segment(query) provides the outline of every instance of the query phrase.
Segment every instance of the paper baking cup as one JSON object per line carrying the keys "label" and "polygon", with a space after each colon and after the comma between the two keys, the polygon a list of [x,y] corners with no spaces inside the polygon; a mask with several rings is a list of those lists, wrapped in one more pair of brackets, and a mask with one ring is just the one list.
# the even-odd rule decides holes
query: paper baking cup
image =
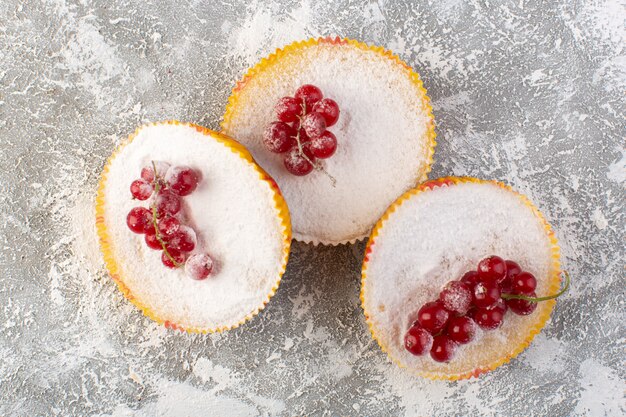
{"label": "paper baking cup", "polygon": [[[412,82],[422,94],[423,99],[422,103],[427,113],[429,120],[427,128],[428,141],[426,163],[422,170],[417,174],[417,183],[425,181],[431,169],[436,142],[435,124],[429,97],[418,74],[411,67],[390,51],[378,46],[370,46],[365,43],[350,39],[337,37],[322,37],[317,39],[313,38],[303,41],[297,41],[277,50],[248,70],[241,80],[237,82],[228,101],[221,125],[222,132],[229,132],[231,125],[233,112],[240,102],[240,91],[244,89],[250,80],[258,74],[267,70],[284,56],[298,54],[305,49],[320,44],[335,45],[339,47],[348,45],[357,49],[372,51],[402,67]],[[335,245],[353,243],[367,238],[368,234],[335,241],[323,241],[314,236],[301,234],[294,230],[294,239],[307,243],[329,245]]]}
{"label": "paper baking cup", "polygon": [[552,294],[559,290],[561,284],[560,273],[560,249],[554,233],[542,214],[530,201],[527,197],[513,190],[508,186],[500,182],[483,180],[467,177],[446,177],[425,182],[413,189],[408,191],[390,206],[374,227],[371,233],[366,247],[362,271],[362,277],[360,297],[366,320],[373,338],[377,341],[380,347],[398,367],[409,369],[413,373],[422,377],[435,380],[456,380],[474,377],[495,369],[501,365],[508,362],[524,350],[541,330],[550,316],[556,302],[554,299],[542,302],[548,306],[539,314],[525,316],[525,320],[532,320],[534,324],[522,342],[512,347],[495,361],[479,364],[473,371],[457,372],[452,365],[448,372],[432,372],[405,367],[399,359],[394,357],[381,338],[377,336],[377,330],[371,319],[371,313],[367,310],[365,300],[367,295],[365,290],[366,286],[368,265],[371,255],[376,249],[376,240],[387,221],[402,204],[407,200],[418,194],[428,192],[437,187],[453,186],[463,183],[481,183],[495,185],[514,194],[540,219],[551,246],[551,264],[547,279],[547,293]]}
{"label": "paper baking cup", "polygon": [[[104,167],[98,187],[95,210],[96,214],[96,224],[100,247],[108,273],[124,296],[132,303],[141,310],[144,315],[168,328],[195,333],[207,333],[220,332],[235,328],[251,319],[261,311],[275,293],[280,283],[281,278],[284,273],[289,256],[291,240],[291,226],[288,208],[276,183],[262,168],[258,166],[248,151],[241,144],[227,136],[198,125],[176,121],[165,121],[150,124],[140,127],[116,148]],[[161,316],[157,309],[148,307],[137,300],[125,283],[118,261],[115,257],[111,248],[112,244],[105,222],[105,187],[110,164],[127,144],[131,143],[140,130],[146,127],[164,124],[186,126],[190,127],[207,136],[207,140],[215,140],[227,147],[250,165],[258,174],[259,180],[267,182],[273,191],[273,201],[276,214],[280,219],[283,237],[283,254],[280,271],[273,286],[263,302],[251,313],[234,325],[211,328],[184,327]]]}

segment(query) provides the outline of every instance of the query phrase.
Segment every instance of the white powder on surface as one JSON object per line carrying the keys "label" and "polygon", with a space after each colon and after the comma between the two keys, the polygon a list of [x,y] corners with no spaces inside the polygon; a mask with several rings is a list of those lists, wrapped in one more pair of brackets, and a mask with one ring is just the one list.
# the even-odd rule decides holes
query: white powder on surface
{"label": "white powder on surface", "polygon": [[551,374],[562,372],[565,367],[566,343],[554,338],[548,338],[544,333],[540,333],[535,338],[530,346],[521,356],[522,361],[529,366],[542,373]]}
{"label": "white powder on surface", "polygon": [[418,417],[439,415],[443,408],[452,415],[460,404],[471,405],[472,415],[489,415],[494,413],[494,408],[489,404],[485,404],[480,401],[476,392],[481,387],[471,381],[459,381],[453,387],[449,382],[425,380],[418,378],[408,372],[393,365],[377,365],[378,371],[385,375],[380,385],[397,396],[402,407],[404,417]]}
{"label": "white powder on surface", "polygon": [[188,384],[165,380],[159,380],[156,384],[157,397],[156,401],[150,401],[139,410],[134,410],[124,405],[119,405],[111,414],[101,415],[101,417],[152,417],[156,416],[179,417],[197,417],[209,415],[224,416],[256,417],[260,415],[257,408],[241,400],[222,395],[218,396],[206,392]]}
{"label": "white powder on surface", "polygon": [[575,409],[576,416],[617,416],[626,414],[626,402],[624,399],[624,392],[626,392],[626,381],[618,376],[613,369],[603,365],[601,362],[591,358],[582,362],[579,370],[581,378],[581,385],[582,389],[581,398]]}
{"label": "white powder on surface", "polygon": [[617,159],[611,164],[609,166],[607,177],[611,180],[617,183],[624,185],[626,184],[626,150],[623,146],[617,150],[621,153],[621,157]]}
{"label": "white powder on surface", "polygon": [[253,0],[248,3],[246,10],[248,14],[240,26],[233,30],[229,25],[223,26],[223,31],[228,34],[229,43],[232,47],[229,53],[235,54],[240,59],[249,67],[257,63],[261,53],[281,47],[297,40],[320,36],[322,34],[310,24],[314,17],[310,0],[303,0],[288,13],[281,13],[283,8],[276,4],[265,5],[257,0]]}
{"label": "white powder on surface", "polygon": [[[538,278],[537,294],[541,296],[547,293],[547,280],[552,264],[551,244],[541,221],[517,195],[494,184],[461,183],[456,185],[440,187],[420,193],[403,202],[385,222],[375,241],[366,272],[364,307],[376,334],[392,356],[411,369],[438,372],[464,373],[491,364],[524,341],[535,322],[523,316],[507,313],[503,325],[496,331],[487,332],[479,330],[476,339],[458,349],[456,357],[448,364],[435,362],[427,355],[417,357],[407,352],[403,344],[404,333],[414,321],[421,305],[437,298],[441,289],[448,281],[457,280],[467,271],[474,270],[481,259],[490,255],[496,255],[517,261],[523,269],[534,274]],[[544,303],[539,305],[534,315],[542,314],[551,308]]]}
{"label": "white powder on surface", "polygon": [[[177,8],[163,2],[117,2],[106,7],[94,1],[47,0],[42,2],[4,1],[0,7],[2,30],[0,120],[0,163],[5,174],[0,195],[0,263],[4,266],[0,288],[0,415],[71,415],[170,416],[180,412],[186,416],[317,415],[373,416],[544,415],[623,415],[623,280],[623,193],[625,171],[622,144],[624,73],[624,14],[621,0],[486,3],[440,0],[420,2],[288,1],[212,2],[190,1]],[[432,177],[454,174],[505,180],[533,198],[554,225],[563,250],[564,267],[572,273],[573,287],[557,304],[552,320],[519,359],[475,380],[448,383],[419,379],[390,363],[369,335],[358,300],[358,278],[363,245],[315,248],[296,244],[281,288],[260,316],[234,331],[200,336],[171,331],[144,317],[120,294],[103,269],[93,225],[93,195],[102,166],[117,138],[144,121],[176,117],[216,128],[231,88],[244,71],[272,51],[295,40],[334,34],[389,47],[421,73],[433,101],[440,139]],[[226,371],[220,393],[210,392],[220,381],[202,380],[193,364],[205,362]],[[589,216],[599,206],[609,225],[600,232]],[[534,73],[546,75],[531,84],[522,80]],[[281,359],[265,360],[284,347]]]}
{"label": "white powder on surface", "polygon": [[[120,277],[138,301],[154,310],[158,317],[188,327],[207,329],[234,325],[263,305],[280,275],[283,259],[283,244],[282,226],[272,199],[274,194],[268,183],[260,180],[259,175],[249,164],[222,144],[192,127],[176,125],[157,125],[142,128],[133,141],[124,147],[111,163],[105,186],[105,223],[110,237],[113,254],[120,267]],[[149,164],[151,160],[162,160],[174,165],[187,165],[201,173],[201,180],[196,190],[190,195],[183,198],[184,210],[199,239],[199,246],[208,252],[216,264],[215,271],[207,280],[197,281],[186,276],[183,269],[168,269],[161,263],[161,252],[150,249],[145,245],[144,236],[130,232],[126,224],[126,216],[130,209],[141,204],[130,197],[129,184],[140,175],[141,168]]]}
{"label": "white powder on surface", "polygon": [[193,366],[193,373],[205,383],[212,383],[216,385],[211,390],[211,392],[218,393],[230,387],[241,384],[241,380],[230,370],[220,365],[213,364],[210,359],[204,358],[199,358]]}
{"label": "white powder on surface", "polygon": [[[409,72],[395,62],[372,51],[365,51],[349,45],[336,46],[324,43],[282,56],[280,60],[252,78],[238,94],[238,101],[229,120],[225,120],[224,130],[249,148],[254,157],[277,181],[290,207],[295,237],[300,240],[337,243],[363,238],[388,205],[403,192],[425,177],[430,151],[428,133],[429,118],[422,93],[409,77]],[[318,86],[324,94],[337,102],[341,111],[338,123],[328,129],[336,135],[338,143],[337,152],[330,158],[320,162],[328,173],[337,179],[336,186],[321,172],[314,172],[304,177],[297,177],[287,172],[283,165],[284,156],[271,153],[264,146],[262,139],[264,128],[275,119],[273,108],[280,97],[293,95],[299,86],[308,83]]]}
{"label": "white powder on surface", "polygon": [[600,230],[605,230],[608,226],[608,222],[606,218],[602,212],[599,208],[596,208],[591,215],[591,219],[596,227]]}
{"label": "white powder on surface", "polygon": [[277,415],[285,411],[286,407],[283,401],[278,399],[259,396],[247,389],[246,382],[242,377],[241,374],[221,365],[213,363],[210,359],[202,357],[197,360],[192,369],[193,374],[208,386],[213,386],[207,391],[211,395],[215,395],[220,394],[220,396],[235,393],[237,398],[244,398],[255,406],[256,412],[272,416]]}
{"label": "white powder on surface", "polygon": [[110,46],[94,26],[90,22],[83,20],[78,23],[75,34],[67,48],[63,50],[63,57],[69,71],[79,73],[81,78],[81,85],[90,90],[93,95],[98,98],[98,105],[102,106],[107,102],[106,98],[107,84],[125,73],[124,65],[115,52],[115,48]]}

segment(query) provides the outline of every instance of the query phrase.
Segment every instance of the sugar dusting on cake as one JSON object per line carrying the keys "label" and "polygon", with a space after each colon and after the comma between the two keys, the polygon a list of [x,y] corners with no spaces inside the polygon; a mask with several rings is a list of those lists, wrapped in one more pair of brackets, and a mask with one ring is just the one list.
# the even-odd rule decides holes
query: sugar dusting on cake
{"label": "sugar dusting on cake", "polygon": [[[496,331],[478,331],[474,340],[460,347],[450,363],[437,363],[429,355],[415,356],[405,350],[403,341],[404,333],[416,319],[417,310],[427,302],[437,298],[441,289],[450,281],[457,280],[468,270],[474,270],[481,259],[491,254],[497,254],[506,259],[514,259],[526,270],[538,277],[537,294],[541,296],[549,295],[553,271],[559,269],[553,256],[558,247],[553,247],[542,220],[516,194],[490,183],[461,182],[414,195],[397,207],[379,229],[368,257],[365,284],[363,290],[364,308],[377,339],[395,361],[410,369],[433,374],[462,375],[488,366],[507,358],[507,354],[526,344],[530,329],[538,325],[542,327],[552,307],[541,303],[531,317],[520,317],[510,312]],[[454,236],[446,240],[440,236]]]}
{"label": "sugar dusting on cake", "polygon": [[[261,61],[252,80],[232,96],[223,127],[226,133],[238,139],[277,182],[286,200],[290,201],[292,226],[295,238],[301,241],[334,244],[362,239],[388,206],[401,194],[423,179],[429,170],[434,143],[432,139],[432,119],[428,101],[420,82],[411,76],[403,66],[376,51],[351,44],[334,48],[322,43],[300,48],[292,46],[280,59],[267,66]],[[332,129],[338,143],[337,153],[322,162],[325,172],[337,180],[331,180],[321,172],[314,172],[302,179],[284,169],[283,158],[268,151],[262,139],[265,128],[274,118],[272,108],[280,98],[294,93],[304,81],[317,86],[340,105],[341,115]],[[292,160],[285,158],[285,165]]]}
{"label": "sugar dusting on cake", "polygon": [[[207,134],[199,132],[192,126],[162,123],[147,126],[139,130],[133,140],[124,146],[107,165],[107,173],[102,192],[98,196],[104,200],[98,212],[106,229],[106,239],[110,246],[108,254],[115,260],[122,281],[137,302],[148,307],[156,316],[186,328],[214,329],[235,327],[263,306],[273,292],[285,263],[283,221],[273,200],[274,194],[268,184],[260,179],[257,170],[229,147]],[[188,166],[197,171],[202,178],[195,191],[184,199],[188,224],[192,225],[198,236],[198,241],[217,261],[217,271],[208,280],[191,282],[183,269],[168,269],[163,266],[161,253],[146,249],[143,236],[131,234],[125,222],[128,211],[141,203],[130,198],[128,185],[151,159],[171,162],[173,166]]]}
{"label": "sugar dusting on cake", "polygon": [[[176,9],[159,3],[115,4],[105,9],[88,2],[49,1],[39,4],[10,0],[0,6],[3,24],[2,51],[0,117],[0,188],[0,263],[5,271],[0,279],[0,415],[205,416],[209,410],[221,416],[296,415],[624,415],[623,326],[623,196],[624,178],[623,117],[623,1],[563,2],[538,5],[525,0],[499,5],[446,0],[404,5],[393,2],[334,2],[332,7],[311,1],[281,5],[277,0],[234,6],[219,2],[194,2]],[[390,364],[370,337],[358,304],[359,272],[363,244],[323,249],[296,244],[282,287],[262,315],[235,332],[196,337],[169,331],[145,318],[121,296],[103,270],[92,224],[94,192],[100,169],[116,143],[144,121],[180,118],[216,128],[232,85],[248,67],[279,46],[303,37],[340,34],[391,48],[420,72],[432,98],[440,136],[433,175],[470,175],[504,180],[531,198],[556,229],[565,263],[575,280],[571,293],[558,303],[551,322],[519,358],[478,380],[450,383],[420,380]]]}

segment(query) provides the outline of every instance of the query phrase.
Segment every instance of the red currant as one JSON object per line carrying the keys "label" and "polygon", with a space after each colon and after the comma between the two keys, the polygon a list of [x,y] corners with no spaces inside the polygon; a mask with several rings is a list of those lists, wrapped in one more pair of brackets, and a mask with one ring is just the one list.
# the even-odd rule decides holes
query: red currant
{"label": "red currant", "polygon": [[127,225],[132,232],[140,234],[146,233],[152,226],[152,212],[148,209],[144,207],[136,207],[131,209],[127,216]]}
{"label": "red currant", "polygon": [[505,261],[507,272],[506,274],[507,278],[513,278],[522,272],[522,270],[520,266],[516,262],[509,260]]}
{"label": "red currant", "polygon": [[145,241],[147,246],[152,249],[157,250],[162,250],[162,246],[159,240],[157,238],[156,233],[153,228],[152,230],[146,233],[145,236]]}
{"label": "red currant", "polygon": [[174,249],[168,249],[169,255],[176,261],[176,265],[168,256],[164,250],[162,253],[161,260],[164,265],[169,268],[176,268],[184,263],[186,255],[185,254]]}
{"label": "red currant", "polygon": [[147,181],[143,179],[137,179],[131,183],[130,190],[131,194],[134,199],[142,200],[147,200],[151,196],[153,192],[153,188],[151,184]]}
{"label": "red currant", "polygon": [[295,93],[295,98],[304,100],[306,105],[306,109],[307,113],[311,111],[315,103],[319,101],[323,98],[323,94],[319,88],[313,85],[309,84],[305,84],[298,88]]}
{"label": "red currant", "polygon": [[310,138],[315,138],[321,135],[326,129],[326,123],[324,117],[319,113],[312,112],[306,115],[303,119],[301,126]]}
{"label": "red currant", "polygon": [[432,334],[436,334],[444,328],[449,318],[449,312],[443,307],[442,303],[438,301],[428,302],[421,307],[418,313],[418,321],[421,326]]}
{"label": "red currant", "polygon": [[511,279],[507,277],[502,281],[498,284],[501,294],[504,294],[511,293],[512,289],[512,286]]}
{"label": "red currant", "polygon": [[468,343],[474,338],[476,330],[476,326],[474,322],[471,318],[464,316],[451,317],[446,328],[446,333],[450,339],[458,343],[463,344]]}
{"label": "red currant", "polygon": [[[537,307],[537,303],[532,301],[525,300],[519,299],[508,299],[505,304],[510,308],[512,312],[518,315],[528,315],[532,313]],[[531,292],[515,293],[519,295],[524,295],[535,298],[536,296],[535,291],[529,291]]]}
{"label": "red currant", "polygon": [[158,217],[160,218],[166,215],[174,215],[180,211],[181,207],[181,202],[179,196],[167,190],[164,190],[159,192],[158,196],[156,198],[156,208]]}
{"label": "red currant", "polygon": [[302,144],[306,144],[310,143],[311,139],[303,128],[299,128],[299,137],[300,141]]}
{"label": "red currant", "polygon": [[478,273],[481,281],[486,282],[495,282],[497,283],[503,280],[506,276],[507,269],[505,261],[501,258],[497,256],[491,256],[480,261],[478,265]]}
{"label": "red currant", "polygon": [[296,145],[296,139],[295,141],[296,132],[294,128],[286,123],[282,122],[273,122],[264,130],[263,141],[268,150],[274,153],[285,153]]}
{"label": "red currant", "polygon": [[[151,163],[142,168],[141,174],[141,178],[150,183],[153,183],[155,179],[152,163]],[[163,179],[166,173],[170,166],[170,164],[166,162],[162,161],[154,161],[157,170],[157,174],[160,179]]]}
{"label": "red currant", "polygon": [[166,237],[170,236],[174,233],[180,229],[180,223],[175,217],[167,216],[158,221],[158,230],[161,235]]}
{"label": "red currant", "polygon": [[317,158],[323,159],[331,157],[335,152],[337,148],[337,140],[335,136],[332,132],[327,130],[317,137],[315,137],[308,142],[308,147],[311,153]]}
{"label": "red currant", "polygon": [[[299,176],[303,176],[308,174],[313,171],[314,166],[300,153],[297,147],[289,151],[286,155],[284,159],[284,165],[287,170],[294,175]],[[308,158],[314,162],[314,158],[312,155]]]}
{"label": "red currant", "polygon": [[422,355],[430,351],[432,346],[433,340],[433,336],[429,332],[424,329],[416,322],[413,326],[411,326],[405,335],[404,340],[405,349],[412,354],[417,356]]}
{"label": "red currant", "polygon": [[469,271],[464,274],[460,281],[464,283],[471,289],[480,281],[480,279],[477,271]]}
{"label": "red currant", "polygon": [[454,357],[457,346],[455,342],[448,337],[444,335],[441,335],[434,337],[433,344],[430,353],[432,359],[438,362],[448,362]]}
{"label": "red currant", "polygon": [[505,261],[507,268],[506,278],[499,282],[501,293],[510,293],[512,290],[512,284],[513,278],[522,272],[521,268],[516,262],[509,260]]}
{"label": "red currant", "polygon": [[477,307],[482,308],[486,308],[491,306],[497,303],[500,299],[501,293],[498,284],[491,282],[480,282],[474,287],[473,296],[473,304]]}
{"label": "red currant", "polygon": [[340,112],[338,104],[333,100],[329,98],[324,98],[318,102],[314,105],[312,111],[323,115],[326,122],[326,126],[329,127],[335,124],[339,117]]}
{"label": "red currant", "polygon": [[499,302],[493,306],[486,308],[479,308],[474,311],[473,318],[476,323],[484,330],[492,330],[496,329],[501,326],[504,319],[504,315],[506,311],[506,306],[503,302]]}
{"label": "red currant", "polygon": [[213,261],[208,254],[194,254],[186,260],[185,267],[185,271],[187,275],[196,280],[202,280],[206,278],[210,275],[213,268]]}
{"label": "red currant", "polygon": [[197,187],[199,180],[198,174],[191,168],[186,166],[175,166],[166,171],[165,180],[170,190],[174,193],[180,196],[186,196],[192,193]]}
{"label": "red currant", "polygon": [[447,283],[439,295],[439,299],[443,305],[444,308],[448,311],[463,315],[468,311],[472,302],[472,293],[469,287],[465,283],[458,281],[452,281]]}
{"label": "red currant", "polygon": [[518,275],[512,280],[512,292],[516,294],[525,294],[530,293],[536,290],[537,285],[537,281],[535,277],[531,273],[523,272]]}
{"label": "red currant", "polygon": [[192,228],[185,226],[180,226],[178,231],[174,232],[167,240],[167,246],[168,250],[172,249],[177,251],[184,252],[189,252],[193,251],[196,245],[196,236],[195,232]]}
{"label": "red currant", "polygon": [[274,109],[278,120],[282,122],[289,123],[297,121],[299,116],[302,111],[302,100],[294,97],[284,97],[279,100]]}

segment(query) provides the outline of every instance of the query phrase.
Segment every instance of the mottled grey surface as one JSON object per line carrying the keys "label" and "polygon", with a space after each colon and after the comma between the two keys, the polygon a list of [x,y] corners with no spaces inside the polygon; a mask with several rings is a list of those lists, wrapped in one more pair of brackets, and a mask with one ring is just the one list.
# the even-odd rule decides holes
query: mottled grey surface
{"label": "mottled grey surface", "polygon": [[[625,415],[624,339],[625,106],[624,3],[615,1],[396,1],[252,1],[125,1],[61,0],[36,1],[5,0],[0,3],[0,416],[88,415],[143,416],[368,415],[395,416],[483,414],[488,415]],[[574,276],[573,290],[559,301],[550,322],[528,350],[510,363],[477,380],[454,383],[423,381],[393,367],[369,336],[358,301],[360,264],[364,245],[318,248],[296,243],[282,285],[264,312],[245,326],[222,335],[188,335],[165,330],[144,317],[122,297],[103,271],[93,231],[93,197],[100,170],[116,142],[147,120],[179,119],[217,128],[231,87],[247,68],[276,47],[298,39],[329,34],[346,36],[392,48],[421,74],[433,102],[438,138],[433,177],[453,174],[503,180],[529,196],[552,222],[562,246],[564,267]]]}

